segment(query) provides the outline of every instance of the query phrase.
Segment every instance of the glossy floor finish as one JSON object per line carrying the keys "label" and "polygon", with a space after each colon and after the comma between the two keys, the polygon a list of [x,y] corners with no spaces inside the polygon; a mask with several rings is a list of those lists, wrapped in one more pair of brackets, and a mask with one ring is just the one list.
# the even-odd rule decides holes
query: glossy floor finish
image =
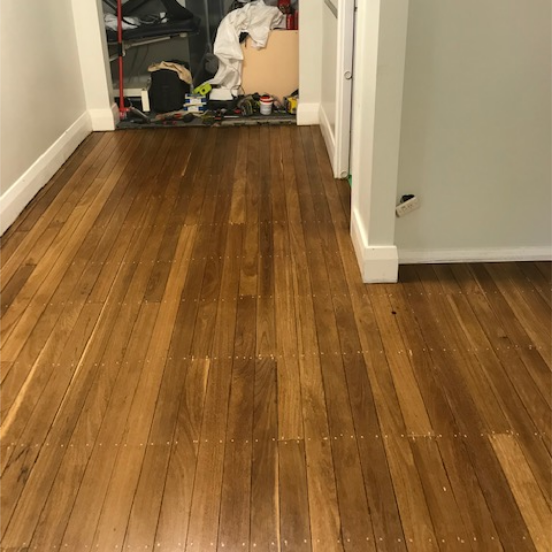
{"label": "glossy floor finish", "polygon": [[551,263],[526,263],[401,267],[399,285],[362,285],[349,236],[349,190],[346,181],[334,181],[318,128],[255,127],[218,129],[166,129],[91,135],[5,235],[2,246],[1,550],[320,551],[549,551],[551,546]]}

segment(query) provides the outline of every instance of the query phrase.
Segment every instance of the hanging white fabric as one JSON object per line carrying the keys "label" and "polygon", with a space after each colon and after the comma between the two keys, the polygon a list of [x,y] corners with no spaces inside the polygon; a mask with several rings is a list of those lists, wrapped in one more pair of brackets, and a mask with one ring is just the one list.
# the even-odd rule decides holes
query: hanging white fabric
{"label": "hanging white fabric", "polygon": [[215,95],[221,99],[225,96],[234,97],[238,95],[241,82],[241,71],[243,59],[243,55],[239,40],[240,34],[244,32],[248,33],[251,38],[255,48],[260,49],[265,47],[271,30],[278,28],[285,28],[285,16],[278,8],[265,5],[264,0],[255,0],[241,8],[232,11],[223,19],[217,31],[214,47],[214,53],[219,60],[219,67],[215,76],[207,82],[219,87],[219,94]]}

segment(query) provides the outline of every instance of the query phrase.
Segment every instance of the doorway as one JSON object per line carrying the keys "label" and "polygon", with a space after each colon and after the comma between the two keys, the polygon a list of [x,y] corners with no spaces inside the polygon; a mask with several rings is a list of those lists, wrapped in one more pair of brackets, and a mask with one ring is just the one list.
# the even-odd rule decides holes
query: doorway
{"label": "doorway", "polygon": [[[160,125],[175,126],[253,124],[292,124],[296,122],[299,82],[299,42],[298,38],[299,0],[266,0],[259,2],[244,0],[187,0],[184,7],[184,0],[102,0],[110,50],[111,75],[122,121],[118,128],[152,127]],[[122,20],[116,16],[122,11]]]}

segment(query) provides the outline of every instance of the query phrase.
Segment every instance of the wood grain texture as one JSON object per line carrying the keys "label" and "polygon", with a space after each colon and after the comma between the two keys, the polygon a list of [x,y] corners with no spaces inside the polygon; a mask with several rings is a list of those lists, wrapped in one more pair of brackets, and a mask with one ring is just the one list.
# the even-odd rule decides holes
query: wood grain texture
{"label": "wood grain texture", "polygon": [[549,550],[552,545],[552,540],[549,529],[552,525],[552,515],[549,504],[545,501],[537,483],[520,447],[513,437],[501,435],[491,436],[491,443],[498,457],[499,461],[512,489],[514,495],[537,550],[542,551]]}
{"label": "wood grain texture", "polygon": [[280,441],[278,447],[279,467],[280,525],[281,547],[300,551],[311,549],[307,491],[306,466],[304,443],[299,441]]}
{"label": "wood grain texture", "polygon": [[321,133],[316,127],[253,126],[238,128],[163,129],[90,135],[2,238],[0,408],[1,550],[217,550],[334,552],[447,550],[500,551],[548,550],[552,500],[551,461],[552,440],[551,273],[550,262],[401,266],[398,285],[363,285],[349,234],[350,188],[346,181],[334,181]]}

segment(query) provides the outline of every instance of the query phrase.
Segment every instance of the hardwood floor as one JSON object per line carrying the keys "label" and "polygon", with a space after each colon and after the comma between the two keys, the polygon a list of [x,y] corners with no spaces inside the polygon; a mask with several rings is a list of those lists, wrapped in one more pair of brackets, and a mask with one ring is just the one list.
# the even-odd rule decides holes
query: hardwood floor
{"label": "hardwood floor", "polygon": [[333,180],[319,129],[282,126],[215,129],[166,129],[94,134],[87,139],[7,233],[2,242],[1,471],[1,550],[310,551],[550,551],[552,418],[551,263],[401,266],[399,285],[362,285],[349,236],[349,190],[346,182]]}

